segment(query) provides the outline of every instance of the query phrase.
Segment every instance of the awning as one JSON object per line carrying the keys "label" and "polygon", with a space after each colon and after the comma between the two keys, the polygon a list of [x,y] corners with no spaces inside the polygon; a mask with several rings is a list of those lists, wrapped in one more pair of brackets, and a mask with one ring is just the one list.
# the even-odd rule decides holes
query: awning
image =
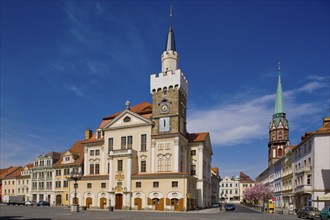
{"label": "awning", "polygon": [[330,192],[326,194],[319,197],[319,201],[330,201]]}

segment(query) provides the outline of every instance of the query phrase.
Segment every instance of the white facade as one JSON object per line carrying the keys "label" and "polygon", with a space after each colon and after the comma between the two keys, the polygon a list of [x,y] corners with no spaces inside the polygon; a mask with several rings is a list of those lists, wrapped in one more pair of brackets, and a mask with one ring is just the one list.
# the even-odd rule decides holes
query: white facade
{"label": "white facade", "polygon": [[330,161],[329,157],[330,153],[330,129],[326,130],[321,128],[315,132],[306,135],[302,142],[297,147],[294,151],[294,182],[295,204],[297,208],[303,207],[309,205],[322,209],[329,202],[318,201],[319,198],[330,191]]}
{"label": "white facade", "polygon": [[239,203],[240,201],[240,179],[238,176],[232,177],[227,177],[227,176],[221,180],[219,184],[220,185],[219,196],[221,202],[223,202],[230,203],[228,202],[235,203]]}

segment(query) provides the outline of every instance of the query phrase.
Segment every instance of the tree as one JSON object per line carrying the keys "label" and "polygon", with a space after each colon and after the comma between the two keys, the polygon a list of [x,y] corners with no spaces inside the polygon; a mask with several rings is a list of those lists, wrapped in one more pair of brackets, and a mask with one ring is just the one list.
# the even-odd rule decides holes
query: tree
{"label": "tree", "polygon": [[267,201],[272,198],[272,196],[273,192],[270,189],[270,188],[260,183],[258,183],[253,186],[253,187],[246,189],[246,190],[243,195],[243,198],[246,200],[251,202],[255,204],[257,202],[260,200],[264,201],[263,202]]}

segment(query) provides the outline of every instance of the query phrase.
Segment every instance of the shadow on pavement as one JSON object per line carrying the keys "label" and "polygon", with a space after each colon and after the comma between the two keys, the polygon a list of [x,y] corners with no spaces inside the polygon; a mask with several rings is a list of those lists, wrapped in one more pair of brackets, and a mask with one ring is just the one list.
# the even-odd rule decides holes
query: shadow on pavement
{"label": "shadow on pavement", "polygon": [[[20,219],[23,217],[21,216],[2,216],[1,218],[0,216],[0,220],[15,220]],[[27,218],[29,219],[24,219],[27,220],[51,220],[51,218]]]}

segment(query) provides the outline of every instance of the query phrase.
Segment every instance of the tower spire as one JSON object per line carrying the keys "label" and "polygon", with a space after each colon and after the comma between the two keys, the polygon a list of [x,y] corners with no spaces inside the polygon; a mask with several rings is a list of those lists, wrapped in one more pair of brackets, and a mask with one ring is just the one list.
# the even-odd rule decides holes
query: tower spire
{"label": "tower spire", "polygon": [[175,40],[174,36],[174,32],[172,28],[172,5],[171,3],[170,12],[170,27],[168,33],[166,42],[165,51],[176,51]]}
{"label": "tower spire", "polygon": [[276,98],[274,111],[274,115],[278,114],[279,113],[285,113],[284,110],[283,100],[282,91],[281,77],[280,72],[281,68],[280,67],[280,61],[278,64],[278,81],[276,94]]}

